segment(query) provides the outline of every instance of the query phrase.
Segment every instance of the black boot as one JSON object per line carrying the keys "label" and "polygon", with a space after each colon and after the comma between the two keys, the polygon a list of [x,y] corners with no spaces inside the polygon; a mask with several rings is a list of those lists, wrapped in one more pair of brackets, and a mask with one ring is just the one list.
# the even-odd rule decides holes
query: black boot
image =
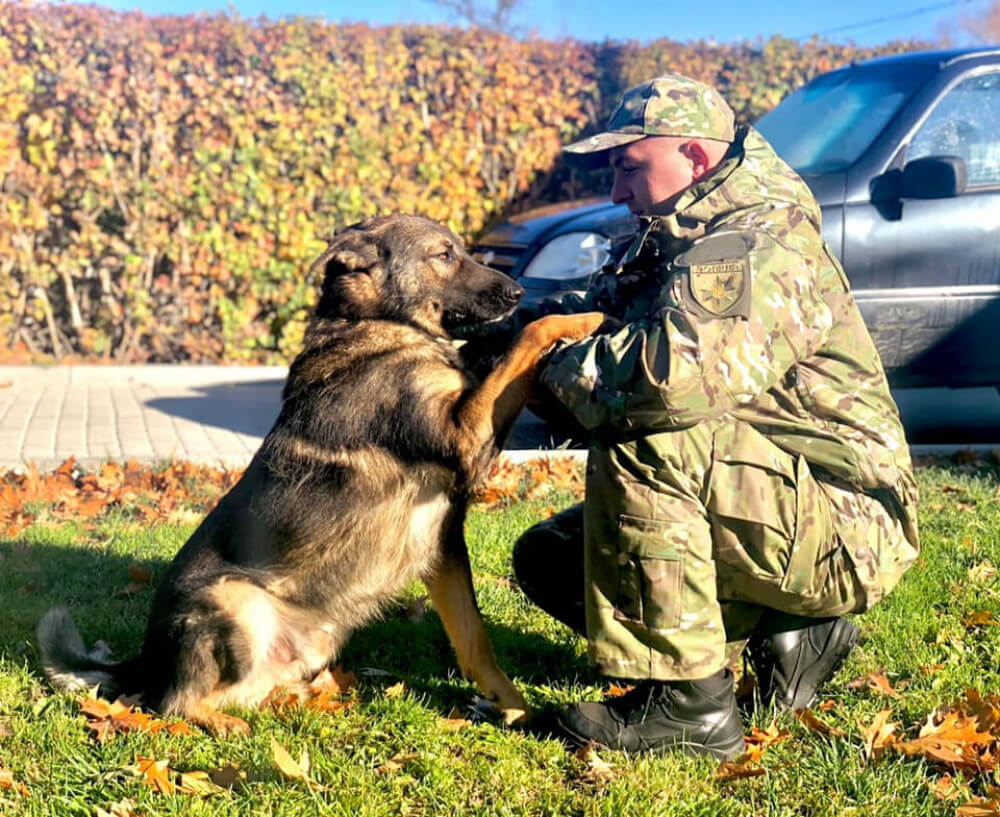
{"label": "black boot", "polygon": [[757,678],[761,704],[768,705],[773,701],[779,711],[807,708],[812,704],[821,686],[833,677],[846,660],[858,640],[858,628],[844,618],[810,618],[770,610],[764,617],[751,637],[747,649],[751,665]]}
{"label": "black boot", "polygon": [[579,746],[591,741],[607,748],[636,752],[659,752],[674,748],[726,758],[744,752],[743,728],[736,706],[732,674],[726,669],[705,679],[693,681],[643,681],[627,694],[601,703],[583,702],[562,708],[556,718],[557,729]]}

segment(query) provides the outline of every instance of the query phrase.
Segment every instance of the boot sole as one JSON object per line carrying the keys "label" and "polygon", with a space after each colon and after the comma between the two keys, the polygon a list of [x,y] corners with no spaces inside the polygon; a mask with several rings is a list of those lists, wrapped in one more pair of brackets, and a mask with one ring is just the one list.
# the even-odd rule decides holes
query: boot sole
{"label": "boot sole", "polygon": [[[842,617],[836,623],[827,639],[821,658],[804,671],[789,704],[782,703],[779,708],[783,710],[796,710],[810,707],[815,700],[822,685],[834,677],[846,661],[858,641],[859,631],[855,625]],[[798,701],[798,689],[813,687],[814,691],[807,701]]]}
{"label": "boot sole", "polygon": [[714,745],[695,743],[682,740],[664,743],[658,746],[635,750],[612,747],[582,736],[557,720],[556,725],[562,737],[576,748],[581,748],[589,744],[613,751],[622,751],[628,754],[651,754],[658,755],[677,750],[693,755],[709,755],[724,761],[732,759],[746,752],[745,737],[741,734],[736,738],[724,745]]}

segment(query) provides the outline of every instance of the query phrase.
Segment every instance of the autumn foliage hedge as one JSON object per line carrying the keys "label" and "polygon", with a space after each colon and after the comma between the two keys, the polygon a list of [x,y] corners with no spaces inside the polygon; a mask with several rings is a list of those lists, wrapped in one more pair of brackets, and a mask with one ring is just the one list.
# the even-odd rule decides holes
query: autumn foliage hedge
{"label": "autumn foliage hedge", "polygon": [[[559,145],[600,125],[623,87],[664,70],[680,71],[718,85],[743,118],[754,118],[813,74],[876,52],[814,41],[803,45],[779,38],[754,46],[723,46],[657,41],[647,45],[525,39],[456,28],[343,26],[303,19],[273,22],[228,16],[151,17],[93,6],[0,3],[0,357],[46,356],[121,361],[285,361],[296,351],[314,291],[306,271],[329,233],[370,214],[397,211],[424,213],[471,239],[497,218],[535,203],[587,193],[590,181],[561,167]],[[908,44],[894,43],[878,51],[904,51]]]}

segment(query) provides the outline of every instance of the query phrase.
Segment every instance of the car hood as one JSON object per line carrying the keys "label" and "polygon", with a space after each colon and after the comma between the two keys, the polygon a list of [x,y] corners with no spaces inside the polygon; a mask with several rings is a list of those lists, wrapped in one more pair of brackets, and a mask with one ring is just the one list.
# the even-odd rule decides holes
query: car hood
{"label": "car hood", "polygon": [[[477,243],[482,246],[538,247],[556,235],[574,231],[599,231],[614,239],[634,233],[636,229],[636,221],[625,205],[616,205],[606,198],[596,197],[570,201],[529,210],[512,217],[488,231]],[[802,177],[813,193],[821,208],[843,204],[846,186],[846,176],[842,173],[818,175],[807,175]]]}
{"label": "car hood", "polygon": [[530,246],[544,241],[554,231],[561,233],[572,231],[577,224],[581,230],[600,229],[607,233],[606,225],[615,225],[623,221],[632,221],[632,216],[624,205],[616,205],[606,198],[599,197],[566,202],[533,209],[512,217],[488,231],[478,242],[483,245]]}

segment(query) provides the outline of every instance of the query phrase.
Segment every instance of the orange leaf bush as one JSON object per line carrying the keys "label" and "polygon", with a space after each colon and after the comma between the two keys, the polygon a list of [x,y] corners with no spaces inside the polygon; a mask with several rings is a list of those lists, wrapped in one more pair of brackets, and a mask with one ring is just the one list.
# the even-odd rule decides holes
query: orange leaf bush
{"label": "orange leaf bush", "polygon": [[336,25],[312,20],[249,21],[235,15],[154,17],[91,6],[41,5],[19,0],[0,6],[0,357],[131,361],[286,361],[296,352],[315,293],[307,268],[330,232],[374,213],[402,211],[426,214],[470,238],[502,216],[536,203],[605,189],[599,180],[568,171],[558,158],[561,144],[601,125],[625,85],[665,70],[682,71],[718,85],[742,118],[754,118],[814,73],[875,53],[904,50],[905,42],[874,50],[776,38],[754,45],[720,46],[659,41],[647,45],[516,39],[478,30],[413,26]]}

